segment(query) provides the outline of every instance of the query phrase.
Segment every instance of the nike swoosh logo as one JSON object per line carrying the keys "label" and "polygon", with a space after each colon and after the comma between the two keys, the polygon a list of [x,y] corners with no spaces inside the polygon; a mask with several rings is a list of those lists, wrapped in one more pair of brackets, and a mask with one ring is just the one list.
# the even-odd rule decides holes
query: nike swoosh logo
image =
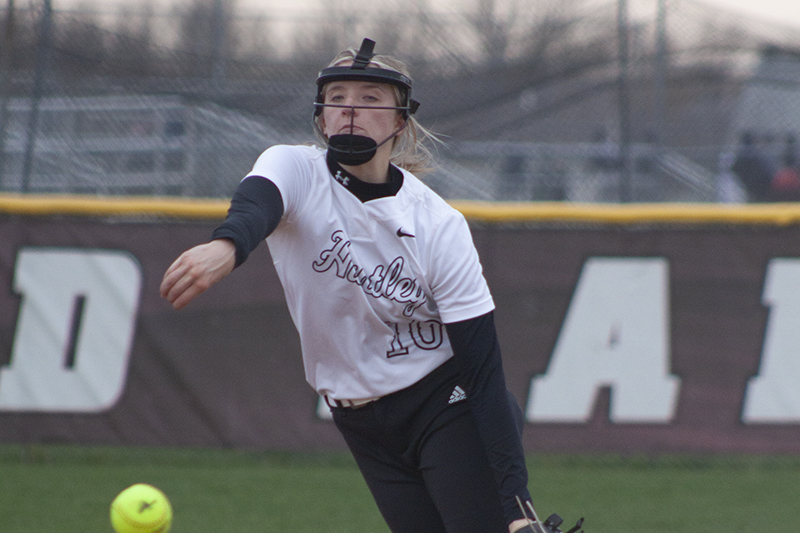
{"label": "nike swoosh logo", "polygon": [[400,237],[409,237],[413,238],[416,236],[415,235],[403,232],[402,228],[399,228],[396,233],[397,236]]}

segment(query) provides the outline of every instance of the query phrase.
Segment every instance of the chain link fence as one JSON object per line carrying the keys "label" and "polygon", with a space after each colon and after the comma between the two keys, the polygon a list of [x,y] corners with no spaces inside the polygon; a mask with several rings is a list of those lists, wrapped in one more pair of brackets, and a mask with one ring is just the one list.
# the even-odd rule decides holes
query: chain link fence
{"label": "chain link fence", "polygon": [[795,199],[790,170],[797,165],[793,141],[800,136],[800,33],[797,29],[756,22],[688,0],[620,0],[597,4],[579,0],[480,0],[447,9],[416,3],[321,0],[306,12],[246,10],[224,0],[200,0],[156,12],[149,4],[128,4],[110,13],[98,9],[54,10],[49,0],[41,0],[20,6],[9,0],[0,13],[0,192],[42,192],[228,197],[262,151],[271,144],[313,142],[311,119],[316,73],[343,47],[357,45],[365,35],[377,40],[377,51],[406,58],[415,77],[415,98],[422,102],[418,118],[446,141],[436,148],[438,167],[423,178],[447,199],[602,202],[733,202]]}

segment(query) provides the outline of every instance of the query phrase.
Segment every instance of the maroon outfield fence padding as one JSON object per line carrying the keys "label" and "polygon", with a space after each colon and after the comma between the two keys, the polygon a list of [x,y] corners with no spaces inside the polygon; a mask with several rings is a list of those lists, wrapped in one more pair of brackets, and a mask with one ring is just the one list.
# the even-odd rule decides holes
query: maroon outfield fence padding
{"label": "maroon outfield fence padding", "polygon": [[[490,224],[472,229],[497,306],[496,315],[509,387],[526,411],[525,446],[528,451],[701,452],[800,453],[800,400],[797,393],[800,317],[800,274],[794,259],[800,255],[800,227],[682,226],[623,227],[607,225],[520,228]],[[299,346],[267,248],[263,244],[239,270],[183,310],[175,311],[157,295],[162,273],[182,250],[207,239],[215,222],[136,222],[90,218],[1,216],[0,231],[0,443],[59,442],[86,444],[246,447],[273,449],[339,449],[344,444],[330,421],[318,415],[318,397],[304,381]]]}

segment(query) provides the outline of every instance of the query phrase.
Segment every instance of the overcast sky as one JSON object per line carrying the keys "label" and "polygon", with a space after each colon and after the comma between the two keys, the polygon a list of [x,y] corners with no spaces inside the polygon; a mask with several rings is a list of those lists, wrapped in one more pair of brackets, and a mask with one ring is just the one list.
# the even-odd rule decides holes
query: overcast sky
{"label": "overcast sky", "polygon": [[701,3],[711,6],[718,6],[730,11],[740,13],[745,16],[750,16],[757,17],[766,21],[790,25],[800,28],[800,0],[702,0]]}
{"label": "overcast sky", "polygon": [[[740,13],[745,17],[755,17],[765,22],[773,22],[800,28],[800,0],[694,0],[699,3],[711,6],[717,6],[730,12]],[[273,10],[280,13],[297,12],[320,6],[319,0],[293,0],[289,2],[285,0],[234,0],[238,6],[250,10]],[[52,0],[54,8],[67,8],[82,4],[106,7],[113,7],[121,4],[134,5],[138,0]],[[445,11],[448,5],[464,5],[471,0],[394,0],[395,3],[399,1],[412,5],[416,3],[432,6],[441,6]],[[172,5],[185,0],[151,0],[156,4]],[[655,6],[658,0],[628,0],[629,5],[651,2]],[[610,3],[614,0],[593,0],[598,3]],[[376,1],[369,0],[364,3],[375,7]]]}
{"label": "overcast sky", "polygon": [[[768,21],[792,25],[800,28],[800,0],[694,0],[700,3],[712,6],[718,6],[726,10],[740,13],[744,16],[753,16]],[[273,6],[277,9],[286,9],[287,4],[286,0],[236,0],[239,5],[255,8],[267,6]],[[421,3],[434,6],[451,4],[464,5],[471,0],[422,0]],[[295,0],[288,4],[300,9],[303,4],[313,6],[318,5],[317,0]],[[628,0],[629,5],[636,3],[646,3],[648,0]],[[609,3],[614,0],[594,0],[600,2]],[[411,0],[405,0],[410,5],[416,3]],[[649,0],[655,5],[658,0]]]}

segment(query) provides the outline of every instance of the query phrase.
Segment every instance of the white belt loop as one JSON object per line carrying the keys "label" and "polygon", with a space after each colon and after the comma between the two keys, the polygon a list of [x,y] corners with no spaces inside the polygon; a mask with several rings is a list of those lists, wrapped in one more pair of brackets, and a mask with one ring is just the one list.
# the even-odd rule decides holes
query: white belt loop
{"label": "white belt loop", "polygon": [[331,398],[325,394],[325,400],[329,407],[350,408],[356,408],[360,407],[377,400],[381,398],[379,397],[368,398],[362,399],[352,399],[354,400],[344,399],[340,400]]}

